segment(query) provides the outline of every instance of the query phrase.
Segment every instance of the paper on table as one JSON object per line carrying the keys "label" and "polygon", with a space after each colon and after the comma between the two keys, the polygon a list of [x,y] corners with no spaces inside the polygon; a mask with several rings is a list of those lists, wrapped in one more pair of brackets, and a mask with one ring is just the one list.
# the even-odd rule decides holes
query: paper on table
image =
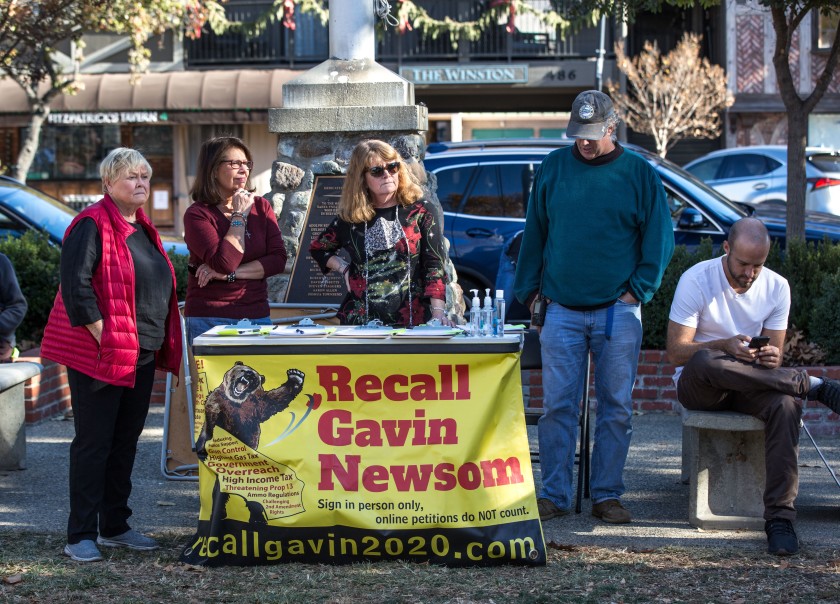
{"label": "paper on table", "polygon": [[290,325],[286,326],[276,326],[270,333],[266,334],[269,337],[324,337],[336,331],[336,327],[328,327],[321,325],[307,326]]}
{"label": "paper on table", "polygon": [[337,336],[355,338],[387,338],[399,330],[398,328],[386,327],[375,327],[359,326],[336,330],[332,335],[333,337]]}
{"label": "paper on table", "polygon": [[227,326],[220,326],[214,331],[209,332],[209,335],[226,336],[249,336],[266,335],[271,332],[272,326],[266,325],[242,328],[235,325],[229,325]]}

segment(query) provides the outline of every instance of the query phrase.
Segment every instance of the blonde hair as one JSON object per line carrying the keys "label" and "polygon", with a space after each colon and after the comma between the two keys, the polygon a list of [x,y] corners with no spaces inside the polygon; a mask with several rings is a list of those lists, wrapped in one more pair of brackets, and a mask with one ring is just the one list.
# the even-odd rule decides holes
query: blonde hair
{"label": "blonde hair", "polygon": [[148,172],[149,179],[152,175],[152,170],[151,166],[144,156],[138,150],[123,147],[119,147],[112,150],[101,162],[99,168],[104,193],[107,193],[106,182],[113,182],[128,174],[133,171],[144,169]]}
{"label": "blonde hair", "polygon": [[357,144],[351,155],[337,211],[339,217],[349,223],[361,223],[369,221],[375,217],[372,201],[365,179],[366,170],[375,162],[387,162],[400,161],[398,186],[395,196],[400,205],[409,206],[423,197],[423,191],[399,154],[391,145],[380,140],[368,139]]}

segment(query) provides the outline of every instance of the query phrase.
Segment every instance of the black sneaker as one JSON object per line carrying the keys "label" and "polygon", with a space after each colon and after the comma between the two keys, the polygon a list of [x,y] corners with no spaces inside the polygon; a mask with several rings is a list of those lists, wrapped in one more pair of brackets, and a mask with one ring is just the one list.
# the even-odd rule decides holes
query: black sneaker
{"label": "black sneaker", "polygon": [[765,521],[765,531],[767,535],[768,543],[768,552],[775,555],[782,556],[793,555],[797,553],[799,548],[798,539],[791,521],[780,518],[775,518]]}
{"label": "black sneaker", "polygon": [[836,414],[840,414],[840,382],[827,378],[823,378],[823,382],[816,390],[814,398],[824,404]]}

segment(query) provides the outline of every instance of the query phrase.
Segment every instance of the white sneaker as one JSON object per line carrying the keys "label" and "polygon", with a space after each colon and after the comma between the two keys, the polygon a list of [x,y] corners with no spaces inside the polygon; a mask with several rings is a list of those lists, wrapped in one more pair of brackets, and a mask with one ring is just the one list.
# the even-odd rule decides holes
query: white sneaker
{"label": "white sneaker", "polygon": [[74,544],[67,544],[64,549],[64,554],[70,557],[72,560],[80,562],[91,562],[103,560],[103,557],[93,540],[87,539]]}

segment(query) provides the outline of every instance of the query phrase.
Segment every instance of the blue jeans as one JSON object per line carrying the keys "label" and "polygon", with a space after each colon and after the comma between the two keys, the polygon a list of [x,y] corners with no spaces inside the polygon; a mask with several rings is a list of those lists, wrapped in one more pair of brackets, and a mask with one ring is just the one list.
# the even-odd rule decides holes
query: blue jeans
{"label": "blue jeans", "polygon": [[595,388],[597,411],[591,465],[590,489],[593,503],[599,503],[608,499],[619,499],[624,492],[623,471],[632,435],[632,393],[635,380],[642,337],[641,304],[629,305],[618,300],[612,309],[612,324],[608,326],[609,308],[590,311],[573,311],[554,303],[549,304],[545,324],[541,332],[542,373],[545,411],[538,424],[539,445],[542,480],[541,497],[548,498],[563,510],[571,509],[573,493],[573,469],[579,425],[580,404],[583,394],[587,354],[593,353]]}
{"label": "blue jeans", "polygon": [[[188,345],[192,346],[193,340],[215,326],[224,325],[235,325],[239,320],[217,317],[185,317],[186,337]],[[250,323],[262,325],[272,325],[270,317],[256,319],[249,319]]]}

